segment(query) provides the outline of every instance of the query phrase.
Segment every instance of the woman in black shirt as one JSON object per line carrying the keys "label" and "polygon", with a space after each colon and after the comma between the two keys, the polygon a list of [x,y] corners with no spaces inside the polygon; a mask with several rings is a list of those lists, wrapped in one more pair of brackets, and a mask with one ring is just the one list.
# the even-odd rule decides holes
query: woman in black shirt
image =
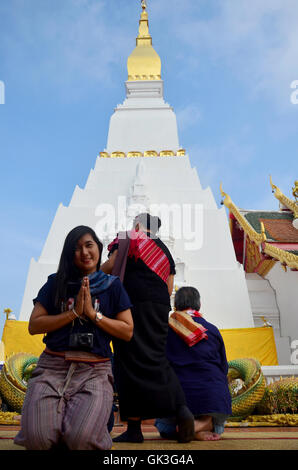
{"label": "woman in black shirt", "polygon": [[128,422],[127,431],[113,440],[117,442],[143,442],[143,436],[141,430],[141,420],[154,418],[173,414],[177,417],[179,442],[189,442],[193,437],[194,428],[193,417],[185,404],[184,394],[177,378],[166,357],[166,343],[168,331],[168,320],[170,307],[170,295],[173,289],[173,281],[175,273],[175,264],[167,246],[155,235],[160,225],[160,218],[141,213],[134,221],[134,230],[126,234],[126,240],[122,232],[109,246],[109,260],[100,267],[106,273],[112,272],[120,252],[121,244],[127,243],[127,253],[123,284],[130,298],[133,305],[131,310],[134,323],[134,334],[132,339],[128,344],[118,339],[113,340],[114,348],[114,371],[116,386],[119,398],[120,415],[122,420]]}

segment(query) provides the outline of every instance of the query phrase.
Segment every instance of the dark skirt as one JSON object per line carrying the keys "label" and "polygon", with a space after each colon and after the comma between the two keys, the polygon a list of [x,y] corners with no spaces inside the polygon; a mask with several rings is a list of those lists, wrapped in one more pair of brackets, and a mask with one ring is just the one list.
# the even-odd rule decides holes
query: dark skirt
{"label": "dark skirt", "polygon": [[150,301],[134,302],[132,313],[134,324],[134,335],[130,342],[118,340],[113,341],[114,345],[114,371],[116,392],[118,393],[121,420],[125,421],[130,417],[139,417],[146,419],[175,415],[178,406],[185,404],[184,394],[176,375],[166,357],[166,344],[167,338],[169,309],[167,305],[154,303]]}

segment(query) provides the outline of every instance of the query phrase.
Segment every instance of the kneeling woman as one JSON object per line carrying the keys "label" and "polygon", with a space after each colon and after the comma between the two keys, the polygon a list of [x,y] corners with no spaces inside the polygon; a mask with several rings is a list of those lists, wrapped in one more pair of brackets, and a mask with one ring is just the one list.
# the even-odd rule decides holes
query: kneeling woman
{"label": "kneeling woman", "polygon": [[32,450],[47,450],[61,445],[73,450],[110,449],[112,442],[107,426],[111,411],[113,399],[113,378],[111,368],[111,355],[110,342],[113,337],[129,341],[133,333],[133,323],[130,309],[131,302],[118,277],[104,274],[99,268],[101,259],[102,245],[92,228],[80,226],[73,229],[66,237],[57,273],[49,276],[47,283],[39,290],[29,322],[29,331],[31,335],[46,333],[44,340],[46,347],[40,358],[29,382],[22,412],[21,429],[13,442]]}
{"label": "kneeling woman", "polygon": [[[206,321],[199,311],[201,305],[200,294],[196,288],[185,286],[178,290],[175,297],[175,305],[176,313],[172,315],[169,322],[170,326],[168,333],[167,346],[167,356],[170,363],[177,375],[185,395],[188,407],[195,417],[195,440],[219,440],[223,432],[226,419],[232,414],[231,405],[231,396],[229,390],[227,377],[228,369],[228,363],[226,357],[225,346],[220,332],[216,326]],[[164,438],[174,438],[176,431],[176,418],[165,418],[156,421],[156,426]]]}

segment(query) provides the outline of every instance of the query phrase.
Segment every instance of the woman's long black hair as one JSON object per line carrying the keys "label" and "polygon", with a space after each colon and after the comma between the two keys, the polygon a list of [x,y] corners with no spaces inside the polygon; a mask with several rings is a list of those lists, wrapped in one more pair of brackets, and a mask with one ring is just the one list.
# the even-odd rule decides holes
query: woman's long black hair
{"label": "woman's long black hair", "polygon": [[97,266],[98,271],[100,268],[103,245],[92,228],[82,225],[76,227],[70,231],[66,237],[62,251],[56,277],[55,302],[55,306],[58,307],[61,300],[66,298],[67,284],[70,281],[78,280],[82,275],[78,268],[76,266],[74,262],[75,251],[79,240],[86,234],[90,234],[95,242],[97,243],[99,250],[99,260]]}

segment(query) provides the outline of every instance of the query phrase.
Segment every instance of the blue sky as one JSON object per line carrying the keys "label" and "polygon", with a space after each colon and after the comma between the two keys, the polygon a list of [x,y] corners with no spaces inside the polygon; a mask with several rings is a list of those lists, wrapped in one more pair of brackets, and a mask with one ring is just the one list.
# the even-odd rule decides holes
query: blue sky
{"label": "blue sky", "polygon": [[[1,211],[0,334],[5,320],[3,308],[10,307],[18,318],[31,257],[38,258],[59,204],[68,205],[76,184],[83,188],[99,151],[106,147],[109,120],[115,106],[125,100],[124,82],[127,78],[126,60],[134,47],[141,7],[139,0],[0,0],[0,80],[5,86],[5,104],[0,104],[0,175]],[[203,187],[210,186],[219,206],[221,198],[219,190],[219,182],[239,207],[250,209],[274,209],[278,207],[269,183],[269,174],[288,197],[297,178],[298,106],[291,102],[291,83],[298,78],[298,1],[291,0],[147,0],[152,42],[161,59],[166,101],[172,105],[177,115],[180,145],[188,151],[192,165],[196,167]]]}

